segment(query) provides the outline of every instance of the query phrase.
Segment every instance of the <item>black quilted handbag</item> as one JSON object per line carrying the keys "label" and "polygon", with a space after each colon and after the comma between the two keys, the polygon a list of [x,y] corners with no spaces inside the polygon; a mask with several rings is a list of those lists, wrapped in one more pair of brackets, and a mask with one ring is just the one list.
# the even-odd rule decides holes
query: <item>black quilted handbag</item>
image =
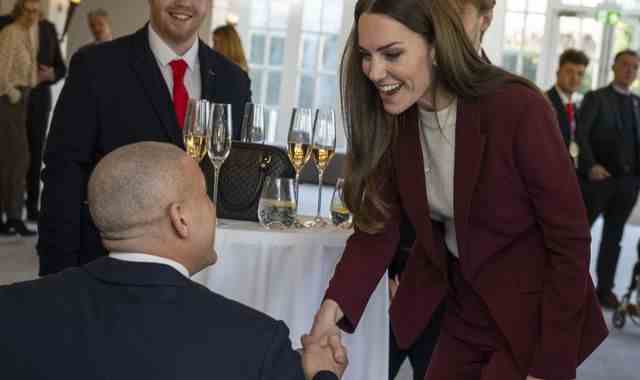
{"label": "black quilted handbag", "polygon": [[264,183],[267,177],[294,178],[295,172],[284,149],[268,145],[239,142],[233,141],[229,157],[225,161],[220,171],[217,213],[217,217],[222,218],[253,221],[258,221],[258,205]]}

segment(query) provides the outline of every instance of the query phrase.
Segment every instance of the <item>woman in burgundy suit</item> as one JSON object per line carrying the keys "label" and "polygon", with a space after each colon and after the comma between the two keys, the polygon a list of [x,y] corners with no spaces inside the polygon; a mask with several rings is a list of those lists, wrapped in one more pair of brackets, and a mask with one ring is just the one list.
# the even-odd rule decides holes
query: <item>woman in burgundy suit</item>
{"label": "woman in burgundy suit", "polygon": [[401,209],[405,212],[416,231],[416,241],[390,310],[392,329],[400,348],[409,347],[424,329],[442,299],[446,306],[441,334],[425,379],[430,380],[486,379],[519,380],[525,379],[568,380],[576,377],[576,367],[605,339],[607,332],[589,274],[590,239],[588,222],[576,179],[551,107],[533,84],[484,62],[465,34],[455,3],[448,0],[359,0],[356,6],[354,27],[343,58],[341,84],[344,116],[349,145],[345,200],[354,215],[356,227],[332,279],[308,339],[315,339],[337,328],[352,332],[356,327],[369,298],[392,259],[398,240]]}

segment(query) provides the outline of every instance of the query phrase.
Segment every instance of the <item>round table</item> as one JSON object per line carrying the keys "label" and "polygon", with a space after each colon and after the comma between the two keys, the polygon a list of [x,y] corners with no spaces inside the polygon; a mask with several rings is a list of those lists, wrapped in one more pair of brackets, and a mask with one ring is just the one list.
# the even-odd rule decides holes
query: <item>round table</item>
{"label": "round table", "polygon": [[[215,292],[259,310],[276,319],[284,321],[290,329],[290,338],[294,347],[300,347],[300,336],[310,330],[314,315],[319,306],[336,264],[342,254],[346,241],[352,232],[331,226],[327,228],[277,231],[264,229],[259,223],[223,220],[216,233],[216,249],[219,259],[216,265],[196,275],[194,279]],[[372,296],[355,335],[343,334],[343,340],[348,350],[350,364],[343,378],[347,380],[375,379],[388,380],[388,351],[389,331],[387,279],[385,275]]]}

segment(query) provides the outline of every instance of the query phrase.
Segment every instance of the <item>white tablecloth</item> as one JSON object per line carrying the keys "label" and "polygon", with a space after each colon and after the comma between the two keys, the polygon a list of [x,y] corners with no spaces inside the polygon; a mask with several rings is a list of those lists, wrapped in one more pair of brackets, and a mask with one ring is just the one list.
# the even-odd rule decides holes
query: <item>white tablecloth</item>
{"label": "white tablecloth", "polygon": [[[198,274],[194,279],[212,290],[229,298],[250,306],[286,323],[290,330],[290,337],[295,348],[300,346],[300,336],[310,330],[313,319],[350,232],[331,227],[319,230],[267,231],[256,223],[232,221],[223,221],[226,225],[217,229],[216,244],[219,260],[216,265]],[[387,283],[386,275],[376,289],[370,301],[356,333],[352,335],[344,334],[343,340],[348,350],[350,362],[344,380],[386,380],[388,376],[388,339],[389,335]]]}

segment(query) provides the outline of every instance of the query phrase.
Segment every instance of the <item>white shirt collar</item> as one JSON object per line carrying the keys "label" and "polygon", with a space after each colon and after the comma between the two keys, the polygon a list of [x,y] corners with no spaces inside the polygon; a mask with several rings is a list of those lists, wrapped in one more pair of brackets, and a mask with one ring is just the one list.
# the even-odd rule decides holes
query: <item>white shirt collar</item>
{"label": "white shirt collar", "polygon": [[168,66],[171,61],[178,59],[183,59],[187,63],[189,70],[194,71],[198,63],[199,41],[198,37],[195,39],[191,48],[182,56],[177,55],[161,38],[154,30],[150,22],[149,24],[149,42],[152,52],[161,66]]}
{"label": "white shirt collar", "polygon": [[612,83],[612,86],[614,90],[620,94],[625,95],[630,95],[631,93],[632,92],[628,89],[623,88],[614,83]]}
{"label": "white shirt collar", "polygon": [[556,92],[557,92],[564,105],[566,105],[571,102],[572,102],[572,96],[567,96],[567,94],[561,89],[556,85],[555,86]]}
{"label": "white shirt collar", "polygon": [[190,277],[189,273],[185,266],[176,261],[166,258],[148,254],[129,252],[120,252],[116,253],[110,253],[109,257],[114,259],[131,262],[150,263],[154,263],[167,265],[173,268],[181,274],[187,278],[191,278]]}

